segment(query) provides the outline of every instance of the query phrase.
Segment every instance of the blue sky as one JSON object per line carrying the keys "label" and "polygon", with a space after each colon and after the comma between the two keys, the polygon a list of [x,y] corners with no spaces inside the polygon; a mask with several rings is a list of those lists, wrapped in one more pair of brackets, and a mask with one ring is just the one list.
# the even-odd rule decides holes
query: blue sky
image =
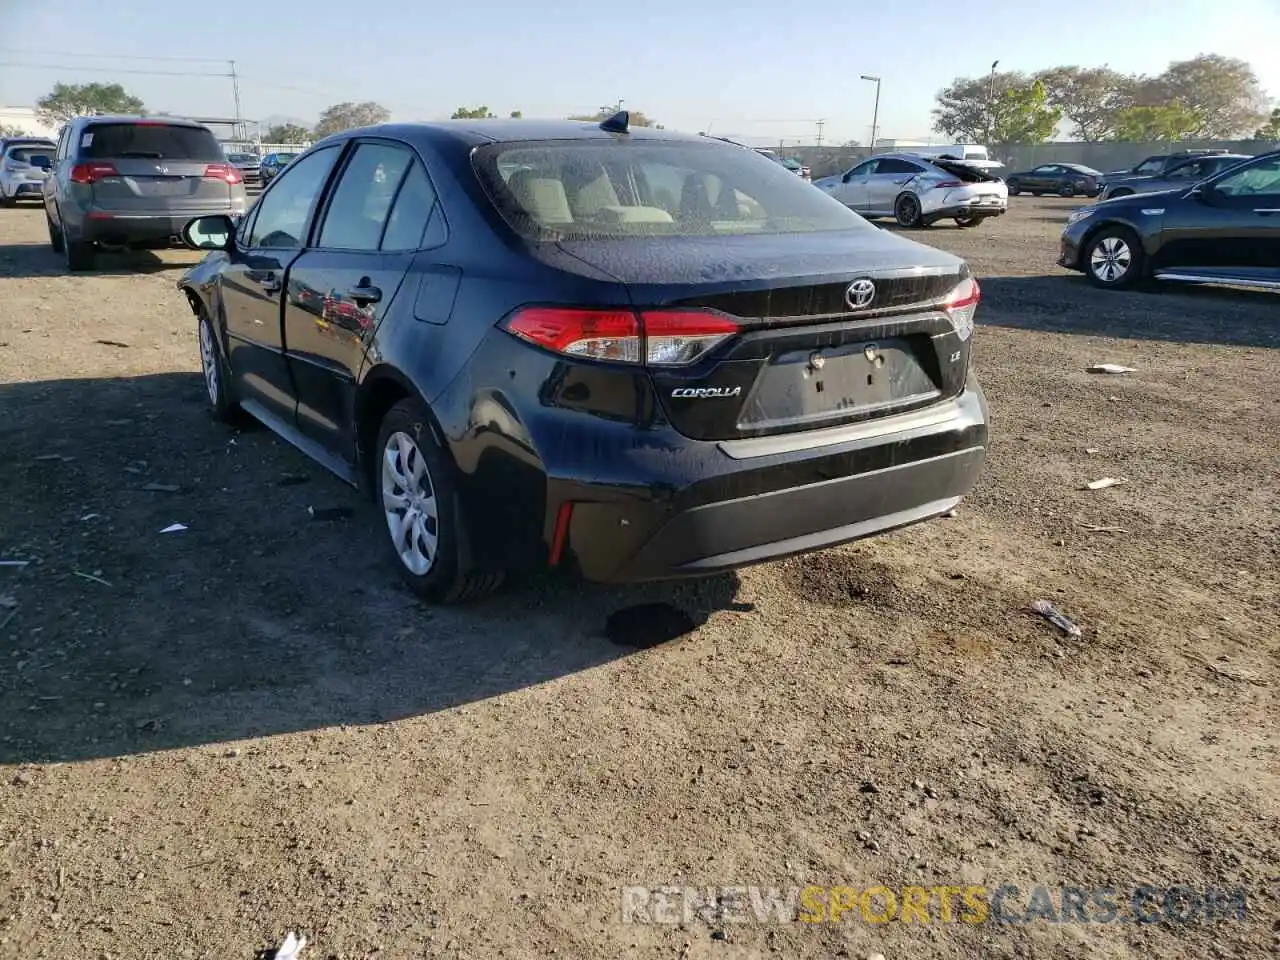
{"label": "blue sky", "polygon": [[[858,79],[861,74],[881,75],[880,134],[904,139],[928,135],[934,93],[957,75],[984,75],[996,58],[1004,69],[1034,70],[1060,64],[1103,65],[1129,72],[1159,73],[1170,60],[1212,52],[1249,60],[1272,97],[1280,100],[1280,0],[1131,0],[1111,6],[988,1],[978,5],[929,0],[796,6],[771,0],[652,0],[641,3],[504,0],[473,2],[390,0],[361,4],[331,0],[215,0],[208,2],[65,0],[0,0],[0,105],[30,105],[55,82],[119,81],[154,110],[197,115],[233,115],[232,87],[227,77],[182,75],[227,72],[226,60],[237,60],[244,114],[249,117],[295,116],[312,121],[324,105],[341,100],[378,100],[398,119],[446,118],[456,106],[485,104],[500,115],[519,108],[527,116],[561,116],[622,99],[673,128],[771,140],[812,141],[818,119],[825,119],[824,139],[868,141],[874,86]],[[156,56],[210,58],[211,62],[153,61]],[[8,6],[21,13],[21,32],[3,12]]]}

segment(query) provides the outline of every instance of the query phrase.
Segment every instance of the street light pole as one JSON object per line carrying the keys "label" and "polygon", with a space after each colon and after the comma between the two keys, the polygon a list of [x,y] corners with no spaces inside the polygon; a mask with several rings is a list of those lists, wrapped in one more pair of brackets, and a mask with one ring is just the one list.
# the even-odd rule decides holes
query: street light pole
{"label": "street light pole", "polygon": [[868,81],[874,82],[876,86],[875,101],[873,111],[873,120],[871,132],[871,138],[870,149],[873,153],[876,145],[878,121],[878,107],[880,96],[881,77],[877,76],[867,75],[862,75],[861,79]]}
{"label": "street light pole", "polygon": [[999,64],[999,60],[994,60],[991,66],[989,85],[987,111],[987,121],[986,146],[990,147],[990,143],[993,134],[994,118],[994,93],[995,73]]}

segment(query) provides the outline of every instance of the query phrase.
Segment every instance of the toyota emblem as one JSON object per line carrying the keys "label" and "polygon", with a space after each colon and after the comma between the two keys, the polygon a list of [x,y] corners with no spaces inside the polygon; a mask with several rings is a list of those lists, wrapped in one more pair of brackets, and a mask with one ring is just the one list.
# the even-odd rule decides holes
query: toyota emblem
{"label": "toyota emblem", "polygon": [[846,291],[845,296],[846,301],[851,309],[856,310],[864,309],[872,303],[875,297],[876,291],[875,285],[870,279],[861,278],[852,282]]}

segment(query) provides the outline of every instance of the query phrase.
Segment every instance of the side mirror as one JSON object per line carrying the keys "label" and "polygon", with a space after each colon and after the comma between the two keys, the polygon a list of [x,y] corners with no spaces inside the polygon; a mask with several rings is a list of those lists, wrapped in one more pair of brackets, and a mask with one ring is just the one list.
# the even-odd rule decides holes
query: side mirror
{"label": "side mirror", "polygon": [[230,217],[223,215],[211,215],[190,220],[182,230],[181,237],[188,247],[199,250],[230,250],[234,244],[234,237],[236,230],[236,224]]}
{"label": "side mirror", "polygon": [[852,170],[846,172],[842,175],[841,180],[844,183],[848,183],[852,176]]}

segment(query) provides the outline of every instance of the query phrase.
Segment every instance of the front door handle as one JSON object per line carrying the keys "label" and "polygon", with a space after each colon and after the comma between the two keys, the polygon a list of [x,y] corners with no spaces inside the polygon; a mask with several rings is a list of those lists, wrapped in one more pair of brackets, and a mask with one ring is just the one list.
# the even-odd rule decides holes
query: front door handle
{"label": "front door handle", "polygon": [[1280,214],[1280,208],[1263,208],[1254,210],[1255,214],[1266,216],[1277,214]]}
{"label": "front door handle", "polygon": [[383,292],[377,287],[370,284],[366,281],[346,291],[346,296],[358,305],[381,302]]}
{"label": "front door handle", "polygon": [[254,278],[265,292],[272,293],[278,292],[281,288],[278,277],[273,272],[254,276]]}

